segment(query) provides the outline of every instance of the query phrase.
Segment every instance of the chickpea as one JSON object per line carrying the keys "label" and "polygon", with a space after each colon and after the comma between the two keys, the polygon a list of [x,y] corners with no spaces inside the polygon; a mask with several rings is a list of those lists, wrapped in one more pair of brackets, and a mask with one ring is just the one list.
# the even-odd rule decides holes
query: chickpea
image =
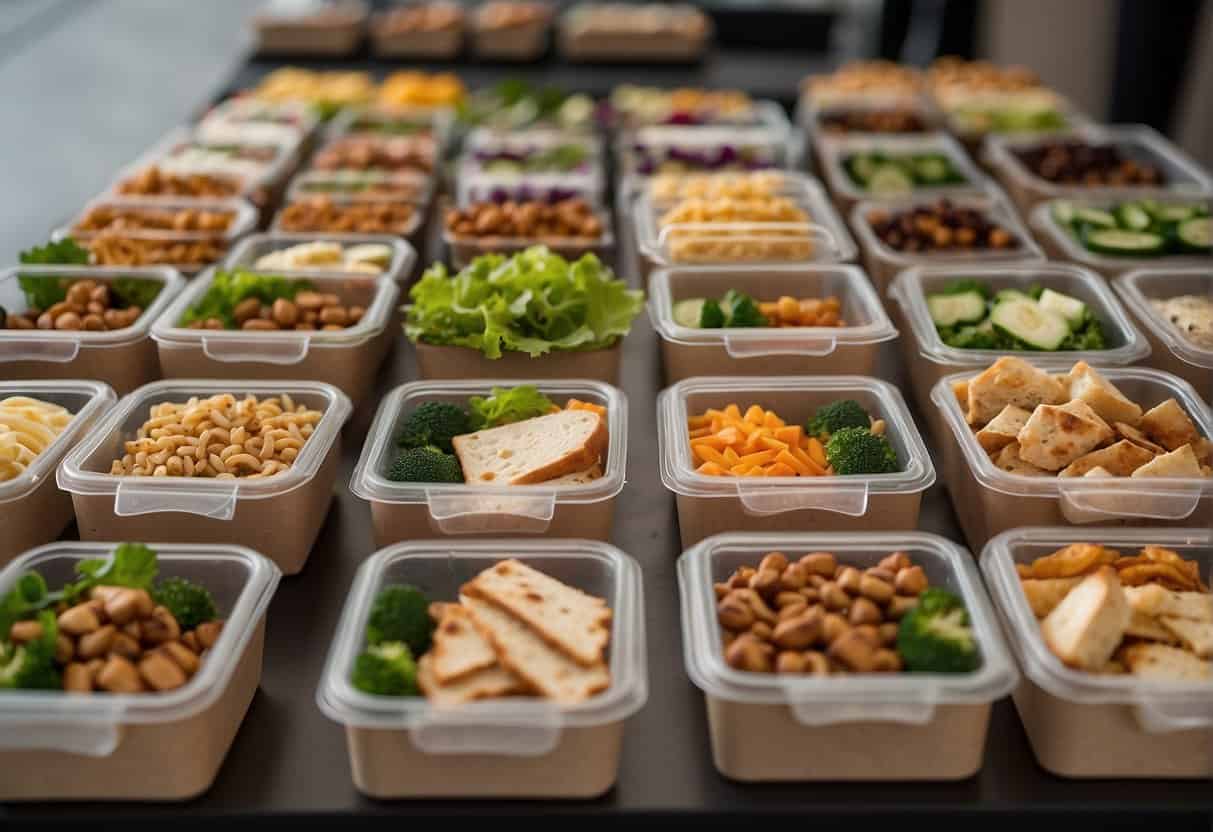
{"label": "chickpea", "polygon": [[856,595],[860,593],[860,588],[862,576],[858,569],[850,566],[842,567],[837,577],[836,582],[839,588],[852,595]]}
{"label": "chickpea", "polygon": [[889,617],[895,620],[899,620],[907,613],[917,605],[918,601],[917,597],[908,597],[900,595],[895,595],[888,604],[886,611]]}
{"label": "chickpea", "polygon": [[345,308],[340,306],[327,306],[320,311],[320,322],[325,325],[332,325],[344,327],[348,320]]}
{"label": "chickpea", "polygon": [[880,610],[873,601],[866,597],[860,597],[855,599],[851,606],[848,617],[851,624],[856,626],[870,624],[878,624],[883,620]]}
{"label": "chickpea", "polygon": [[814,607],[800,616],[779,622],[775,628],[772,637],[775,643],[781,647],[788,649],[803,649],[814,643],[821,634],[825,615],[820,607]]}
{"label": "chickpea", "polygon": [[762,595],[767,596],[773,596],[778,590],[780,579],[780,572],[773,569],[761,569],[753,575],[749,583],[750,588]]}
{"label": "chickpea", "polygon": [[725,660],[728,664],[736,669],[754,672],[771,672],[774,649],[753,635],[742,635],[733,641],[726,650]]}
{"label": "chickpea", "polygon": [[299,314],[299,309],[295,304],[285,298],[277,298],[271,308],[273,320],[281,327],[286,328],[291,328],[298,322]]}
{"label": "chickpea", "polygon": [[755,621],[754,611],[746,601],[733,593],[719,602],[717,610],[719,623],[726,629],[740,631],[748,629]]}
{"label": "chickpea", "polygon": [[772,570],[782,572],[789,564],[787,557],[783,553],[777,552],[771,552],[764,556],[759,565],[759,570]]}
{"label": "chickpea", "polygon": [[750,627],[749,632],[755,636],[765,641],[770,641],[773,636],[773,630],[770,624],[763,621],[756,621]]}
{"label": "chickpea", "polygon": [[807,585],[808,577],[808,571],[799,563],[786,566],[780,575],[779,586],[781,590],[794,592],[803,588]]}
{"label": "chickpea", "polygon": [[820,594],[823,602],[826,608],[832,611],[839,611],[848,609],[851,604],[851,599],[836,582],[830,582],[820,587]]}
{"label": "chickpea", "polygon": [[866,574],[860,577],[860,592],[863,597],[881,605],[886,604],[894,596],[894,589],[891,584],[872,575]]}
{"label": "chickpea", "polygon": [[805,604],[807,600],[799,592],[793,591],[781,591],[774,597],[774,602],[776,607],[781,610],[788,605]]}
{"label": "chickpea", "polygon": [[833,553],[823,552],[816,552],[805,555],[799,562],[812,575],[818,575],[828,578],[832,578],[837,568],[837,561]]}
{"label": "chickpea", "polygon": [[897,573],[894,586],[898,595],[916,596],[922,593],[928,586],[928,580],[921,566],[913,566],[902,570]]}
{"label": "chickpea", "polygon": [[237,324],[242,325],[249,320],[257,318],[261,315],[262,307],[261,301],[257,298],[247,298],[236,305],[232,314]]}
{"label": "chickpea", "polygon": [[912,565],[908,556],[905,552],[899,551],[890,554],[883,559],[878,564],[879,568],[887,570],[894,574]]}
{"label": "chickpea", "polygon": [[836,613],[829,613],[823,619],[821,635],[821,640],[828,645],[832,643],[843,634],[850,631],[851,628],[844,617]]}

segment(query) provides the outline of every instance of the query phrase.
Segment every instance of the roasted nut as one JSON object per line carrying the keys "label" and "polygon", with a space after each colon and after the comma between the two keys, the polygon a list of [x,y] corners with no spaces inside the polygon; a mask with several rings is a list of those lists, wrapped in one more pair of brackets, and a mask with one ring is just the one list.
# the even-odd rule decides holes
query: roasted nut
{"label": "roasted nut", "polygon": [[187,682],[186,672],[167,655],[158,650],[147,654],[141,659],[138,665],[138,672],[143,681],[154,690],[161,691],[176,689]]}
{"label": "roasted nut", "polygon": [[832,553],[824,552],[814,552],[804,556],[797,562],[805,567],[810,574],[816,574],[828,578],[832,578],[837,568],[837,559]]}
{"label": "roasted nut", "polygon": [[806,648],[815,642],[820,636],[825,615],[820,607],[814,607],[798,617],[782,621],[775,627],[773,634],[773,640],[779,646],[786,649],[797,650]]}
{"label": "roasted nut", "polygon": [[63,673],[63,690],[70,693],[86,693],[93,691],[93,681],[92,674],[85,664],[77,662],[71,662],[65,666]]}
{"label": "roasted nut", "polygon": [[808,587],[820,590],[821,587],[828,583],[830,579],[823,575],[819,574],[810,574],[808,577]]}
{"label": "roasted nut", "polygon": [[771,552],[764,556],[759,565],[759,571],[770,570],[781,572],[789,565],[788,558],[782,552]]}
{"label": "roasted nut", "polygon": [[195,631],[196,637],[200,646],[204,650],[210,649],[216,643],[220,636],[224,622],[217,620],[200,623]]}
{"label": "roasted nut", "polygon": [[66,634],[72,636],[84,635],[99,629],[101,625],[98,614],[89,603],[82,603],[70,608],[59,615],[57,621],[59,629]]}
{"label": "roasted nut", "polygon": [[828,613],[823,619],[821,631],[821,641],[828,645],[832,643],[843,634],[850,631],[851,627],[846,620],[846,619],[836,613]]}
{"label": "roasted nut", "polygon": [[864,574],[873,577],[891,584],[895,579],[895,572],[883,568],[878,566],[870,568],[864,571]]}
{"label": "roasted nut", "polygon": [[830,665],[826,655],[818,651],[806,651],[802,653],[805,664],[805,672],[815,675],[828,675],[830,671]]}
{"label": "roasted nut", "polygon": [[800,597],[800,602],[787,605],[780,607],[777,615],[780,622],[794,618],[804,613],[809,607],[806,600]]}
{"label": "roasted nut", "polygon": [[916,596],[922,593],[928,586],[928,580],[921,566],[914,566],[900,570],[897,574],[894,585],[897,593],[906,596]]}
{"label": "roasted nut", "polygon": [[807,586],[798,591],[810,604],[820,602],[820,594],[818,589],[810,586]]}
{"label": "roasted nut", "polygon": [[796,591],[806,586],[808,578],[808,572],[801,564],[791,564],[784,568],[780,576],[779,583],[779,589],[786,591]]}
{"label": "roasted nut", "polygon": [[802,673],[806,671],[807,664],[803,654],[790,650],[784,650],[777,654],[775,669],[776,673]]}
{"label": "roasted nut", "polygon": [[851,598],[834,582],[828,582],[822,586],[819,590],[821,598],[827,609],[834,611],[839,611],[848,609],[851,604]]}
{"label": "roasted nut", "polygon": [[903,665],[901,658],[895,651],[881,648],[875,651],[873,658],[873,670],[879,672],[901,672]]}
{"label": "roasted nut", "polygon": [[862,596],[880,605],[886,604],[894,596],[894,590],[892,584],[868,574],[861,575],[859,588]]}
{"label": "roasted nut", "polygon": [[118,630],[113,624],[108,624],[91,633],[80,637],[77,647],[77,654],[83,661],[104,656],[109,653]]}
{"label": "roasted nut", "polygon": [[852,595],[859,594],[862,575],[858,569],[850,566],[841,567],[834,582],[846,592]]}
{"label": "roasted nut", "polygon": [[98,672],[95,682],[96,686],[107,691],[117,693],[133,693],[145,690],[140,675],[134,664],[121,656],[111,655]]}
{"label": "roasted nut", "polygon": [[797,604],[802,605],[807,603],[805,597],[798,592],[794,591],[782,591],[776,594],[774,601],[777,608],[781,611],[785,607],[791,604]]}
{"label": "roasted nut", "polygon": [[14,644],[21,644],[38,640],[43,636],[43,629],[41,623],[36,620],[15,621],[10,627],[9,638]]}
{"label": "roasted nut", "polygon": [[714,592],[718,601],[724,598],[730,592],[730,586],[726,583],[715,583],[713,586]]}
{"label": "roasted nut", "polygon": [[769,624],[774,625],[777,619],[775,612],[768,606],[763,598],[752,589],[739,590],[741,596],[751,608],[754,613],[756,618]]}
{"label": "roasted nut", "polygon": [[908,597],[900,595],[895,595],[890,601],[886,608],[886,613],[888,617],[895,620],[899,620],[907,613],[917,605],[918,601],[917,597]]}
{"label": "roasted nut", "polygon": [[104,608],[111,622],[121,626],[137,618],[145,617],[150,614],[154,604],[146,590],[140,590],[123,588],[104,599]]}
{"label": "roasted nut", "polygon": [[872,672],[876,667],[876,646],[867,638],[853,630],[842,635],[830,644],[827,655],[850,671],[862,673]]}
{"label": "roasted nut", "polygon": [[185,673],[187,677],[195,674],[200,666],[200,661],[197,655],[180,642],[168,642],[158,649],[176,663]]}
{"label": "roasted nut", "polygon": [[896,643],[899,631],[899,624],[895,622],[886,622],[878,626],[878,632],[881,645],[886,646],[890,646]]}
{"label": "roasted nut", "polygon": [[56,637],[55,661],[60,664],[67,664],[73,660],[75,653],[75,646],[71,638],[62,633],[58,633]]}
{"label": "roasted nut", "polygon": [[859,597],[854,600],[850,609],[848,619],[853,626],[878,624],[882,622],[883,617],[879,609],[873,601],[866,597]]}
{"label": "roasted nut", "polygon": [[142,634],[142,642],[153,645],[178,640],[181,634],[179,625],[172,613],[164,606],[156,606],[152,612],[151,617],[141,622]]}
{"label": "roasted nut", "polygon": [[761,569],[751,577],[749,584],[750,588],[762,595],[767,597],[771,597],[778,591],[780,578],[780,572],[773,569]]}
{"label": "roasted nut", "polygon": [[773,647],[752,635],[747,634],[738,637],[727,647],[725,655],[726,663],[736,669],[752,672],[771,672],[772,668]]}
{"label": "roasted nut", "polygon": [[737,631],[747,630],[755,621],[755,615],[753,610],[746,600],[740,597],[734,592],[719,602],[717,609],[719,623],[726,629]]}
{"label": "roasted nut", "polygon": [[763,621],[756,621],[751,626],[749,632],[753,635],[765,641],[770,641],[773,636],[773,630],[770,624]]}
{"label": "roasted nut", "polygon": [[257,298],[247,298],[237,304],[233,310],[232,315],[237,324],[242,324],[251,319],[258,317],[261,313],[261,301]]}
{"label": "roasted nut", "polygon": [[181,639],[181,643],[196,654],[201,652],[202,648],[199,643],[195,631],[190,631],[182,634]]}
{"label": "roasted nut", "polygon": [[912,565],[911,560],[905,552],[901,551],[897,551],[883,558],[878,564],[880,568],[887,570],[895,575],[899,571]]}
{"label": "roasted nut", "polygon": [[111,654],[119,655],[132,660],[138,658],[142,653],[142,649],[137,639],[133,638],[124,632],[119,632],[115,636],[109,650]]}
{"label": "roasted nut", "polygon": [[875,647],[879,647],[881,643],[878,628],[875,624],[863,624],[853,628],[853,630],[870,642]]}

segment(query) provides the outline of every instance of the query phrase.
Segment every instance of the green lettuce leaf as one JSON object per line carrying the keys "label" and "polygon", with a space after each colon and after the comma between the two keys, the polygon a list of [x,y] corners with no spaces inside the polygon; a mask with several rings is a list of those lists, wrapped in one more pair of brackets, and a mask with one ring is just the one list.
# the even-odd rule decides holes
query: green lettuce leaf
{"label": "green lettuce leaf", "polygon": [[236,306],[242,301],[249,298],[257,298],[264,304],[271,304],[279,298],[293,299],[298,292],[314,289],[311,281],[256,273],[243,269],[217,270],[211,284],[203,295],[184,312],[180,321],[181,326],[213,318],[223,321],[225,328],[232,329],[238,328],[233,314]]}
{"label": "green lettuce leaf", "polygon": [[521,385],[513,388],[493,387],[489,397],[472,396],[469,400],[469,410],[473,430],[480,430],[520,421],[549,413],[556,407],[554,402],[531,385]]}

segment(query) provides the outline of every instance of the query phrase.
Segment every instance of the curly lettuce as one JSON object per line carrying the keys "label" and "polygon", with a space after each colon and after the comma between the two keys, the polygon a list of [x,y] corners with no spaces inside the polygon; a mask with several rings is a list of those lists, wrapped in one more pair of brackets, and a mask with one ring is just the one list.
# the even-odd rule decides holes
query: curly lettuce
{"label": "curly lettuce", "polygon": [[555,351],[607,349],[627,333],[644,304],[643,291],[631,290],[592,254],[571,262],[539,245],[509,257],[498,254],[481,256],[452,276],[443,264],[434,264],[410,290],[411,305],[407,307],[405,331],[410,340],[435,345],[461,346],[477,349],[490,359],[499,359],[505,351],[525,352],[534,358]]}

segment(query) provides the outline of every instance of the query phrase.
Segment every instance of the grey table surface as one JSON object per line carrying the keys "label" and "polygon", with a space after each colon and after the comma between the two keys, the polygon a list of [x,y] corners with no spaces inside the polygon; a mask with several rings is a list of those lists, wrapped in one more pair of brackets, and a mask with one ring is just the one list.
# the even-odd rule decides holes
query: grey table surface
{"label": "grey table surface", "polygon": [[[442,801],[380,802],[363,797],[353,787],[342,728],[322,715],[314,703],[315,687],[345,595],[359,564],[373,551],[368,506],[345,488],[376,403],[392,387],[417,377],[414,359],[403,338],[379,374],[378,389],[346,429],[343,467],[329,514],[304,572],[283,581],[269,611],[262,685],[212,790],[185,804],[10,804],[0,808],[0,818],[12,821],[124,816],[314,814],[353,813],[365,816],[424,811],[504,814],[517,812],[746,814],[801,813],[815,817],[922,814],[952,817],[1027,812],[1043,820],[1081,811],[1107,828],[1153,816],[1178,828],[1213,814],[1213,790],[1207,782],[1066,781],[1038,768],[1012,706],[1005,700],[994,707],[983,770],[968,781],[943,784],[740,784],[723,779],[712,766],[703,699],[683,670],[675,565],[679,547],[673,497],[661,484],[656,468],[655,398],[663,383],[655,333],[643,315],[625,342],[622,385],[629,397],[628,483],[617,503],[613,543],[638,559],[644,570],[650,689],[649,703],[628,722],[618,785],[599,800],[567,803]],[[240,51],[224,52],[213,41],[229,42],[243,12],[240,3],[207,3],[208,15],[182,6],[153,16],[162,33],[188,26],[199,49],[186,49],[180,39],[160,46],[136,78],[128,57],[67,54],[66,61],[88,77],[85,90],[67,91],[69,78],[33,46],[15,55],[0,55],[0,94],[26,94],[25,84],[44,76],[45,88],[99,113],[130,83],[140,92],[124,94],[123,116],[82,131],[78,112],[56,110],[44,101],[23,129],[26,142],[0,130],[6,184],[0,206],[0,253],[7,261],[102,186],[118,167],[224,87],[223,67],[234,68]],[[39,36],[60,54],[83,35],[130,40],[129,27],[153,27],[145,13],[154,4],[107,2],[56,10],[67,16]],[[920,528],[961,540],[946,492],[938,483],[925,496]],[[896,342],[883,350],[880,375],[905,387]],[[622,273],[635,275],[626,251],[620,260]],[[175,67],[165,78],[154,67]],[[0,14],[0,44],[6,35]]]}

